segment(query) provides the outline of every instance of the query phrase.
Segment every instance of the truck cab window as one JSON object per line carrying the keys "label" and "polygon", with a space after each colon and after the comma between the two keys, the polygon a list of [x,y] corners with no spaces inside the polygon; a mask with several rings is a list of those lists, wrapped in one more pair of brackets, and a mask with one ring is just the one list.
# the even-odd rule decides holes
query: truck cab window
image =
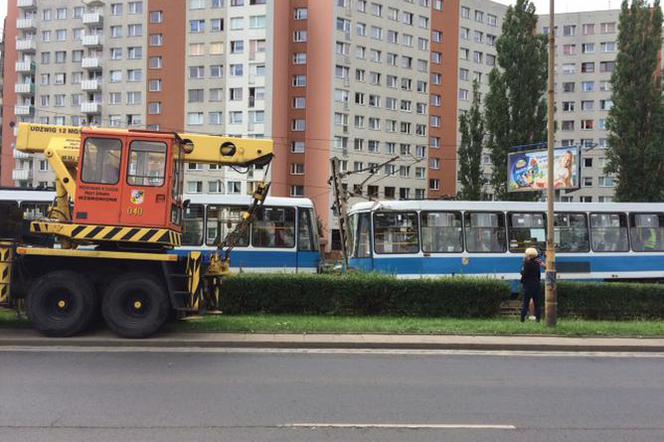
{"label": "truck cab window", "polygon": [[160,142],[138,141],[133,141],[130,146],[127,180],[128,184],[138,186],[159,187],[164,184],[167,144]]}
{"label": "truck cab window", "polygon": [[82,180],[85,183],[102,184],[117,184],[119,181],[122,143],[120,139],[102,138],[91,137],[86,139],[84,147],[82,173]]}

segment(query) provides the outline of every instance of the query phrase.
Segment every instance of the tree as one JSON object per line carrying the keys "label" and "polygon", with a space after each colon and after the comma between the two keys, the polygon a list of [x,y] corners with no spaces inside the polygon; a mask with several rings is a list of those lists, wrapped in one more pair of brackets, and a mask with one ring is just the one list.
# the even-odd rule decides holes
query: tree
{"label": "tree", "polygon": [[537,34],[537,20],[534,4],[528,0],[517,0],[516,4],[508,8],[502,28],[502,34],[497,41],[497,55],[498,67],[493,69],[489,77],[490,90],[485,101],[485,122],[489,136],[488,143],[493,167],[491,183],[497,199],[534,199],[537,195],[533,193],[507,193],[507,154],[512,146],[533,144],[545,141],[547,124],[545,95],[547,80],[547,44],[545,36]]}
{"label": "tree", "polygon": [[660,201],[664,196],[664,114],[661,73],[659,66],[659,54],[662,38],[662,13],[659,0],[650,8],[645,0],[632,0],[631,6],[624,0],[619,21],[618,52],[615,71],[612,76],[613,106],[609,113],[607,124],[609,131],[606,172],[616,174],[617,182],[615,198],[620,201]]}
{"label": "tree", "polygon": [[458,151],[458,155],[460,167],[459,176],[461,187],[459,194],[459,198],[466,200],[480,200],[482,197],[482,188],[485,183],[482,173],[481,161],[485,135],[484,130],[484,121],[480,108],[481,102],[479,88],[479,84],[476,79],[473,83],[473,98],[470,110],[465,114],[460,115],[459,120],[461,138],[461,142]]}

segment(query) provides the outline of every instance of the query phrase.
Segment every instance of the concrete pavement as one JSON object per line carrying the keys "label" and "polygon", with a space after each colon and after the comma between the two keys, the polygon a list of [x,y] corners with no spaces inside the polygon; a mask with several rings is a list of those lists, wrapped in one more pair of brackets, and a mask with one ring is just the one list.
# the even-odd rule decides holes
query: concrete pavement
{"label": "concrete pavement", "polygon": [[273,348],[296,349],[392,349],[415,350],[544,351],[612,352],[664,352],[664,338],[587,338],[540,336],[478,336],[456,335],[394,335],[372,334],[270,334],[187,332],[164,332],[150,339],[132,340],[119,338],[106,331],[98,331],[85,335],[68,338],[46,338],[29,329],[0,329],[0,350],[4,347],[27,346],[121,347],[188,348]]}

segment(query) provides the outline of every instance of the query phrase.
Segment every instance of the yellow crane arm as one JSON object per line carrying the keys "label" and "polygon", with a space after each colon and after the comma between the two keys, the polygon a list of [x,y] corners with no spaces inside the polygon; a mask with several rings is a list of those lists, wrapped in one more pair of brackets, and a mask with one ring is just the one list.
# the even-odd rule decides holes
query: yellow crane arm
{"label": "yellow crane arm", "polygon": [[[184,133],[177,133],[185,149],[184,161],[194,163],[246,166],[254,164],[266,164],[271,160],[273,153],[273,141],[265,139],[251,139]],[[16,145],[17,150],[28,153],[44,153],[50,160],[49,151],[62,159],[63,163],[72,166],[77,166],[80,147],[81,128],[73,126],[58,126],[24,123],[19,123]],[[141,131],[122,129],[94,129],[96,134],[114,136],[139,135]]]}

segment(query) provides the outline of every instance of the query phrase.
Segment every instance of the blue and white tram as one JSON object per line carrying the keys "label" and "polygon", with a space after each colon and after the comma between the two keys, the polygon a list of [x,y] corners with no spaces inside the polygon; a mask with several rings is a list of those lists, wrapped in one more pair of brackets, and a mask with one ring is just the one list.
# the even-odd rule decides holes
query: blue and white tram
{"label": "blue and white tram", "polygon": [[[310,199],[268,197],[263,207],[257,212],[256,217],[245,237],[232,252],[231,261],[233,271],[268,272],[313,273],[319,270],[321,263],[317,219],[313,204]],[[251,201],[250,196],[230,195],[189,195],[189,202],[184,215],[184,228],[181,247],[176,248],[168,253],[185,254],[192,250],[202,251],[204,260],[208,261],[215,248],[216,240],[232,231]],[[23,218],[22,238],[32,244],[44,244],[44,240],[53,241],[43,237],[29,234],[29,221],[47,217],[48,208],[55,198],[55,192],[11,189],[0,190],[0,216]],[[11,232],[3,234],[0,222],[0,236],[9,236]]]}
{"label": "blue and white tram", "polygon": [[[49,207],[52,203],[55,197],[55,192],[51,191],[33,190],[0,189],[0,237],[13,237],[18,232],[24,241],[37,245],[52,245],[53,239],[30,233],[30,221],[40,219],[46,217]],[[17,232],[16,226],[11,223],[15,221],[21,222]]]}
{"label": "blue and white tram", "polygon": [[[462,275],[492,277],[513,281],[513,288],[517,290],[524,250],[530,246],[544,252],[546,241],[546,208],[545,203],[441,201],[381,201],[356,203],[349,212],[350,218],[352,247],[350,265],[360,270],[394,274],[400,277],[428,277]],[[558,278],[563,279],[586,280],[664,280],[664,203],[557,203],[554,223]]]}
{"label": "blue and white tram", "polygon": [[[257,212],[255,218],[246,234],[233,250],[231,257],[231,269],[235,271],[265,272],[316,273],[321,266],[321,256],[319,246],[317,220],[312,200],[302,198],[268,197],[263,205]],[[233,195],[189,195],[189,202],[184,215],[184,229],[182,239],[182,247],[177,248],[172,252],[185,254],[192,250],[202,250],[204,261],[208,261],[215,248],[216,242],[232,231],[240,220],[242,212],[247,209],[252,200],[249,196]]]}

